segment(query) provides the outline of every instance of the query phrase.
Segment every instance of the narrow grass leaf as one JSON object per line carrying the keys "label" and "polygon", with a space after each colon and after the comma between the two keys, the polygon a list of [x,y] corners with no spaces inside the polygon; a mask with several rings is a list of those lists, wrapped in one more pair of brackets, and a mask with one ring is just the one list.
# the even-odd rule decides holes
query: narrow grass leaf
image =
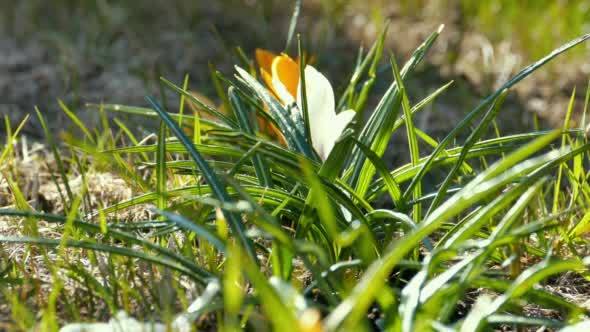
{"label": "narrow grass leaf", "polygon": [[[230,202],[231,198],[227,192],[224,185],[220,182],[210,166],[197,150],[191,141],[187,138],[179,127],[165,111],[163,111],[159,104],[150,97],[148,100],[156,112],[160,115],[162,119],[182,143],[191,157],[199,167],[203,175],[216,197],[223,202]],[[238,215],[232,212],[226,211],[224,213],[229,222],[234,234],[246,252],[251,258],[253,262],[257,262],[255,251],[251,240],[246,236],[244,227],[241,220]]]}

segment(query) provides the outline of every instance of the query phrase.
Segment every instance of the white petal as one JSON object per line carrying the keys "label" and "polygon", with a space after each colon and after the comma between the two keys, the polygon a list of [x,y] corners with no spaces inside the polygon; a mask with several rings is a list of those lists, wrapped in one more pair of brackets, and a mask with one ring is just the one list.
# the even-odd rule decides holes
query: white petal
{"label": "white petal", "polygon": [[357,113],[353,110],[346,110],[336,115],[331,119],[328,120],[324,125],[325,129],[323,131],[322,138],[322,152],[320,156],[323,160],[327,159],[336,142],[341,135],[344,130],[347,126],[352,120]]}
{"label": "white petal", "polygon": [[[330,136],[331,138],[332,122],[336,115],[334,110],[335,108],[334,93],[331,85],[327,78],[310,65],[306,65],[305,74],[306,96],[309,116],[312,145],[321,158],[325,160],[333,144],[329,146]],[[301,86],[301,82],[299,83],[297,97],[297,104],[300,110],[303,110],[302,103]]]}
{"label": "white petal", "polygon": [[[305,69],[305,74],[306,96],[309,115],[312,120],[312,124],[314,118],[334,115],[335,106],[333,89],[327,78],[313,67],[308,64]],[[301,82],[300,80],[297,93],[297,104],[300,109],[302,109]]]}

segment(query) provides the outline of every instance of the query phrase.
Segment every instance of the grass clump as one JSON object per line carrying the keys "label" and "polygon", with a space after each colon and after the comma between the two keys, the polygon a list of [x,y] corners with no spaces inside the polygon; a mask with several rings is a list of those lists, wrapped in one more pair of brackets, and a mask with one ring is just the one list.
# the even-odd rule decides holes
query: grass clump
{"label": "grass clump", "polygon": [[[446,85],[414,105],[404,82],[424,59],[440,33],[440,29],[429,36],[400,69],[392,55],[388,60],[393,80],[374,108],[368,101],[382,56],[385,31],[368,52],[362,52],[345,88],[336,99],[329,81],[311,65],[300,42],[297,58],[260,51],[255,62],[246,59],[233,77],[212,72],[221,103],[218,107],[188,89],[188,79],[180,86],[162,78],[162,98],[147,97],[147,107],[104,104],[92,105],[104,118],[100,126],[89,129],[65,104],[60,106],[83,135],[63,135],[66,146],[58,146],[51,132],[45,131],[56,164],[51,176],[63,206],[63,214],[51,214],[31,206],[10,176],[16,135],[11,133],[2,155],[5,175],[14,203],[0,213],[15,229],[0,236],[2,293],[16,327],[56,330],[59,322],[105,320],[123,309],[147,323],[159,321],[170,329],[275,330],[324,331],[348,330],[432,331],[437,330],[479,331],[510,327],[560,327],[584,323],[589,309],[543,286],[567,273],[587,278],[589,259],[586,253],[590,189],[586,169],[589,146],[582,129],[570,129],[567,116],[563,129],[502,136],[494,121],[510,88],[562,53],[590,38],[588,34],[568,43],[524,69],[481,102],[440,141],[417,128],[412,117],[451,85]],[[118,201],[97,198],[89,184],[95,173],[115,173],[132,192],[131,197]],[[127,113],[160,122],[157,134],[138,139],[128,124],[116,120],[113,128],[104,112]],[[383,158],[393,134],[405,135],[409,148],[395,148],[409,153],[408,164],[394,165]],[[181,105],[174,105],[165,99],[167,89],[180,95]],[[553,315],[532,315],[535,309],[552,311]],[[81,186],[72,187],[72,176],[77,175]]]}

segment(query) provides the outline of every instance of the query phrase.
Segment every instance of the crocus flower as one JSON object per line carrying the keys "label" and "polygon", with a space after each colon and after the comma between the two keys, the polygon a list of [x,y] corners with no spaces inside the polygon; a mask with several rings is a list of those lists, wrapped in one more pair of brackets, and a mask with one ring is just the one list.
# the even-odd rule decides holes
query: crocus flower
{"label": "crocus flower", "polygon": [[[326,77],[309,64],[305,69],[306,100],[310,124],[310,133],[313,147],[322,160],[326,160],[340,135],[356,114],[353,110],[346,110],[336,114],[334,94],[331,84]],[[256,49],[256,58],[259,65],[262,79],[269,89],[285,107],[296,103],[299,112],[303,111],[303,103],[301,93],[301,86],[299,61],[291,58],[286,54],[277,55],[266,50]]]}

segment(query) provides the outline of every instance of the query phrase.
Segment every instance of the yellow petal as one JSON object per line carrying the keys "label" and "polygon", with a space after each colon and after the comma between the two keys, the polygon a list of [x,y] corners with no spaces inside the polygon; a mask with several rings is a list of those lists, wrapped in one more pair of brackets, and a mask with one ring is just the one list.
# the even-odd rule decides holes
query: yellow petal
{"label": "yellow petal", "polygon": [[296,98],[299,81],[299,67],[297,63],[286,54],[282,54],[279,56],[275,57],[272,63],[272,78],[278,78],[293,98]]}
{"label": "yellow petal", "polygon": [[276,96],[277,96],[276,92],[274,89],[272,81],[272,77],[269,71],[267,71],[261,68],[260,70],[261,74],[261,77],[263,81],[272,93]]}

